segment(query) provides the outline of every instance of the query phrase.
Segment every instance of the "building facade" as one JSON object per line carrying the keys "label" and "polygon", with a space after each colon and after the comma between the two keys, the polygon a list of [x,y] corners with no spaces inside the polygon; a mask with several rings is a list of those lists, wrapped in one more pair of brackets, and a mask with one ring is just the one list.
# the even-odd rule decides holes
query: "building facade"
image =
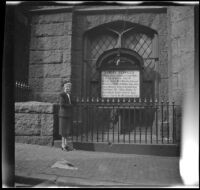
{"label": "building facade", "polygon": [[[29,84],[31,91],[31,95],[29,100],[42,102],[59,103],[59,94],[62,90],[62,81],[67,80],[72,82],[72,95],[75,97],[108,97],[106,94],[106,87],[103,87],[103,77],[110,73],[108,69],[127,72],[133,70],[139,73],[135,90],[132,97],[155,101],[165,101],[174,102],[181,107],[186,93],[194,90],[195,82],[194,78],[195,74],[195,23],[194,6],[170,6],[156,7],[150,6],[146,7],[128,6],[31,6],[22,10],[16,10],[16,19],[15,23],[19,22],[15,30],[18,34],[15,39],[16,48],[15,59],[15,80],[24,80]],[[123,92],[125,98],[129,92]],[[178,113],[181,117],[181,108]],[[23,70],[21,66],[22,62],[24,65]],[[23,34],[21,28],[24,28]]]}
{"label": "building facade", "polygon": [[[191,90],[194,86],[194,6],[160,7],[138,7],[108,6],[104,7],[98,6],[74,7],[37,6],[29,8],[29,17],[26,18],[28,23],[25,30],[17,30],[26,32],[26,34],[18,34],[24,37],[25,49],[20,48],[21,43],[17,42],[19,54],[16,50],[15,60],[16,64],[22,64],[21,58],[26,59],[24,62],[28,63],[27,71],[21,74],[19,67],[15,71],[17,77],[24,76],[28,82],[32,90],[32,99],[38,101],[50,102],[54,103],[58,102],[58,94],[61,90],[61,84],[64,79],[70,80],[73,84],[72,93],[75,96],[100,96],[100,88],[99,73],[97,63],[98,58],[106,51],[119,48],[128,49],[137,53],[143,61],[143,74],[142,78],[143,84],[141,91],[142,98],[156,98],[160,100],[173,100],[180,104],[185,90]],[[21,56],[20,51],[24,53],[27,56]]]}

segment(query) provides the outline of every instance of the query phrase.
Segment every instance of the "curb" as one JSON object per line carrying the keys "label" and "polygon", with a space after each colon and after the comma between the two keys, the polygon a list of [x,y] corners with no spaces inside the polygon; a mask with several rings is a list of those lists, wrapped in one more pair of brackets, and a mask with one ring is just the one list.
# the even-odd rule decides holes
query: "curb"
{"label": "curb", "polygon": [[70,177],[65,177],[53,175],[43,174],[33,174],[29,175],[27,174],[17,173],[15,176],[15,183],[28,184],[31,186],[35,186],[40,187],[40,183],[42,187],[45,184],[47,184],[47,186],[66,186],[70,187],[71,186],[75,187],[84,186],[118,186],[132,186],[135,184],[126,184],[115,182],[92,180],[80,178]]}
{"label": "curb", "polygon": [[[29,187],[135,187],[133,188],[140,187],[138,188],[145,187],[170,187],[170,185],[168,184],[162,184],[148,183],[144,184],[136,183],[128,184],[116,182],[108,181],[102,181],[87,179],[71,177],[65,177],[53,175],[43,174],[24,175],[18,175],[18,173],[15,177],[15,183],[27,184],[31,186]],[[181,187],[183,187],[183,184],[175,184]]]}
{"label": "curb", "polygon": [[[135,144],[123,143],[119,143],[109,144],[105,142],[70,142],[71,146],[77,150],[81,150],[97,152],[120,153],[118,154],[131,154],[144,155],[159,156],[180,157],[180,148],[178,145],[174,144]],[[53,147],[59,148],[61,143],[61,140],[55,140],[54,143]]]}

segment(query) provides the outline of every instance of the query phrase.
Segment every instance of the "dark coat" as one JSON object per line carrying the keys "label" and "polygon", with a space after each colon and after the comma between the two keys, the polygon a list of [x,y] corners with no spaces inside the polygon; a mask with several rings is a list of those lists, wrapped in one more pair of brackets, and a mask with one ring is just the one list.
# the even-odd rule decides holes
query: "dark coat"
{"label": "dark coat", "polygon": [[60,109],[59,110],[59,134],[64,137],[67,137],[71,132],[73,118],[72,100],[70,95],[71,105],[69,99],[66,93],[65,92],[61,92],[63,93],[60,93],[59,98]]}

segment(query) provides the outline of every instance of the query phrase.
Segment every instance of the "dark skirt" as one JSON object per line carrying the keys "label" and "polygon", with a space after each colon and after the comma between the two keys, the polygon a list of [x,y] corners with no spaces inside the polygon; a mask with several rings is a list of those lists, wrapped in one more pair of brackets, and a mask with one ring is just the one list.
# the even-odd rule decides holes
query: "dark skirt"
{"label": "dark skirt", "polygon": [[72,119],[68,117],[64,117],[60,116],[59,119],[59,135],[60,135],[64,137],[66,137],[70,135],[72,126]]}

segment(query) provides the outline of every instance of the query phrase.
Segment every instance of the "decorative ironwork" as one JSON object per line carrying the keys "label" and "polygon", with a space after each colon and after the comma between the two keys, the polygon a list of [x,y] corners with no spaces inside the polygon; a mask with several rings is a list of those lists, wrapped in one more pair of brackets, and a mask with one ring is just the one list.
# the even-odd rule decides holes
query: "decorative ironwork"
{"label": "decorative ironwork", "polygon": [[16,81],[15,84],[15,102],[22,102],[27,101],[29,100],[30,90],[31,90],[29,85],[27,83],[19,81]]}
{"label": "decorative ironwork", "polygon": [[[76,98],[77,101],[73,108],[75,112],[73,120],[73,129],[72,136],[75,141],[79,141],[83,142],[88,141],[104,142],[107,141],[115,143],[118,136],[118,142],[131,143],[158,144],[176,144],[179,140],[176,135],[177,127],[177,122],[176,109],[179,107],[174,102],[170,103],[168,101],[164,101],[158,102],[157,100],[153,101],[152,99],[142,99],[118,98],[115,99],[111,98],[97,98],[101,101],[96,101],[95,97],[89,97],[85,99],[81,98]],[[82,102],[78,101],[82,99]]]}

